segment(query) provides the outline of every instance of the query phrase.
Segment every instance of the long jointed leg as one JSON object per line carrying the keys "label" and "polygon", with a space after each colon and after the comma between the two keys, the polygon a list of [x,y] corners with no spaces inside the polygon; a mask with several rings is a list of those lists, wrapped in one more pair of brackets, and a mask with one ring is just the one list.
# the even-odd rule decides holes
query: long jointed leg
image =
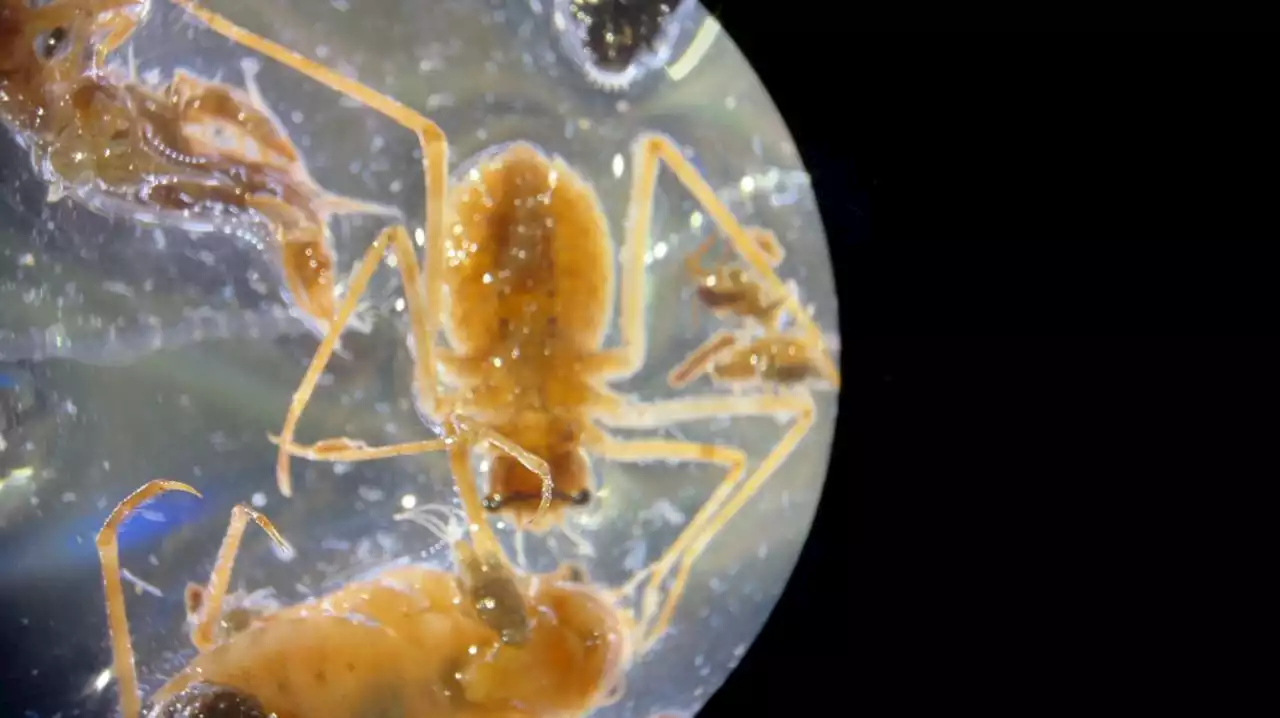
{"label": "long jointed leg", "polygon": [[[412,305],[418,292],[419,307],[429,307],[431,312],[411,312],[415,353],[415,384],[419,405],[430,415],[435,408],[436,366],[432,356],[432,348],[439,330],[440,285],[438,280],[443,266],[444,213],[448,180],[448,149],[445,134],[434,122],[404,105],[300,54],[237,25],[226,18],[202,7],[194,0],[170,0],[206,24],[213,31],[284,65],[347,97],[362,103],[413,132],[423,151],[423,169],[426,179],[426,229],[425,266],[427,281],[422,284],[414,283],[414,293],[406,286],[407,301]],[[401,257],[402,272],[407,269]]]}
{"label": "long jointed leg", "polygon": [[[727,467],[726,473],[711,495],[695,515],[689,526],[698,525],[725,500],[732,491],[742,481],[746,465],[746,454],[736,447],[672,440],[646,440],[622,441],[597,430],[589,436],[589,448],[594,455],[602,459],[621,462],[645,462],[658,461],[715,463]],[[635,574],[619,591],[624,594],[630,593],[651,571],[659,566],[656,562],[646,569]]]}
{"label": "long jointed leg", "polygon": [[634,375],[643,367],[647,351],[647,334],[645,322],[646,278],[645,255],[649,252],[653,197],[657,181],[657,156],[645,149],[642,142],[637,141],[632,150],[632,182],[625,226],[625,241],[620,255],[621,273],[618,320],[620,339],[619,347],[607,353],[604,375],[617,380]]}
{"label": "long jointed leg", "polygon": [[[417,325],[417,314],[424,312],[418,287],[418,268],[412,245],[404,228],[398,225],[385,229],[369,247],[356,270],[352,273],[346,293],[333,321],[319,345],[305,374],[292,398],[284,424],[278,437],[270,437],[279,447],[277,462],[277,479],[280,492],[287,497],[292,496],[292,479],[290,473],[290,450],[297,424],[318,383],[344,329],[358,305],[388,246],[394,250],[403,281],[412,325]],[[354,447],[358,442],[347,440]]]}
{"label": "long jointed leg", "polygon": [[467,516],[473,543],[482,558],[488,560],[498,560],[504,555],[501,545],[489,524],[480,499],[475,476],[471,466],[471,444],[463,441],[453,443],[449,450],[450,465],[464,511]]}
{"label": "long jointed leg", "polygon": [[[809,392],[801,390],[793,393],[738,396],[706,396],[634,405],[615,414],[600,417],[600,422],[609,426],[631,428],[660,428],[676,423],[728,416],[771,416],[792,418],[794,422],[747,479],[738,485],[742,474],[732,472],[663,555],[640,574],[649,576],[644,598],[642,620],[648,627],[641,639],[641,646],[648,646],[665,632],[683,593],[694,561],[710,541],[737,512],[754,496],[805,436],[813,424],[814,404]],[[675,577],[659,612],[657,608],[658,592],[664,579],[674,565],[678,567]],[[659,455],[650,458],[660,460],[666,457]],[[646,457],[636,456],[634,460],[642,460]]]}
{"label": "long jointed leg", "polygon": [[202,600],[191,634],[192,643],[202,652],[211,649],[215,644],[213,629],[222,616],[222,604],[228,588],[237,553],[250,518],[261,527],[286,556],[293,556],[293,549],[265,515],[243,505],[238,505],[233,508],[228,528],[219,551],[207,586],[202,593]]}
{"label": "long jointed leg", "polygon": [[[195,0],[170,0],[204,22],[213,31],[285,65],[347,97],[360,102],[415,133],[423,153],[423,169],[426,180],[426,223],[425,276],[419,267],[413,246],[404,227],[396,225],[385,230],[365,254],[365,261],[351,279],[342,306],[319,348],[293,399],[280,437],[271,439],[281,446],[276,469],[281,494],[291,497],[292,487],[287,458],[296,424],[336,346],[337,339],[353,313],[376,267],[385,242],[389,242],[396,256],[408,305],[415,360],[415,389],[420,409],[429,416],[437,415],[437,369],[432,350],[439,331],[440,277],[443,266],[444,211],[447,192],[448,149],[445,134],[434,122],[402,104],[289,49],[237,25],[226,18],[200,6]],[[549,484],[551,475],[545,461],[533,456],[505,438],[494,434],[480,438],[510,454]],[[354,450],[358,442],[347,440]],[[367,455],[363,458],[381,458],[381,455]]]}
{"label": "long jointed leg", "polygon": [[783,298],[784,307],[792,314],[806,341],[814,346],[820,373],[835,389],[840,387],[839,371],[824,348],[821,330],[774,271],[773,266],[781,257],[781,247],[762,240],[758,233],[744,228],[697,170],[684,156],[671,139],[654,133],[646,133],[638,137],[633,148],[632,170],[634,178],[629,201],[629,214],[627,222],[627,255],[625,259],[620,324],[624,345],[632,349],[632,360],[642,361],[644,347],[643,306],[643,256],[647,251],[659,160],[665,163],[726,236],[736,251],[765,283],[770,295]]}
{"label": "long jointed leg", "polygon": [[[310,445],[287,443],[280,437],[269,437],[272,442],[278,444],[281,452],[289,456],[304,458],[315,461],[350,462],[374,460],[451,450],[455,446],[469,448],[479,445],[487,445],[510,455],[531,471],[541,477],[545,486],[550,484],[550,469],[545,461],[525,450],[509,438],[486,428],[458,427],[456,421],[449,438],[425,440],[373,447],[361,441],[344,437],[325,439]],[[470,523],[487,528],[487,519],[478,498],[473,477],[468,469],[464,475],[454,472]],[[468,496],[476,496],[474,502],[468,503]]]}
{"label": "long jointed leg", "polygon": [[125,519],[139,506],[157,495],[171,491],[182,491],[199,497],[200,493],[190,486],[176,481],[154,480],[141,487],[118,504],[110,514],[95,539],[103,574],[106,609],[113,659],[113,669],[118,683],[121,718],[137,718],[141,708],[141,699],[126,611],[118,549],[118,532]]}
{"label": "long jointed leg", "polygon": [[668,373],[668,384],[673,388],[682,388],[690,383],[706,372],[725,352],[737,346],[737,338],[729,331],[720,329],[687,355],[685,359]]}

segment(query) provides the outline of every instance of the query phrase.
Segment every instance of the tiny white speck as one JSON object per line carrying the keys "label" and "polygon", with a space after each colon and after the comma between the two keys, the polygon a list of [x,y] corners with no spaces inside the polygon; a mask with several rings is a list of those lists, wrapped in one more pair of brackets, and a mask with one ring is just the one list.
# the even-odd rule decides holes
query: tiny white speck
{"label": "tiny white speck", "polygon": [[301,111],[293,110],[290,116],[292,121],[296,124],[302,123],[305,118],[304,114]]}
{"label": "tiny white speck", "polygon": [[251,500],[252,505],[256,508],[263,508],[267,503],[267,498],[264,492],[257,492],[252,495]]}
{"label": "tiny white speck", "polygon": [[620,178],[625,170],[625,161],[621,153],[616,153],[613,158],[612,163],[612,170],[615,178]]}

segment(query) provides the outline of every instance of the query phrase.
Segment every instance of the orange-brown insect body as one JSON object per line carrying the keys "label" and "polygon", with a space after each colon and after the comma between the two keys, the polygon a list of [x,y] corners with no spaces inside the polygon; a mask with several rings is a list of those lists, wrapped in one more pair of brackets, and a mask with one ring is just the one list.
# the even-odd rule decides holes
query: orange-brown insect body
{"label": "orange-brown insect body", "polygon": [[[266,517],[240,505],[234,512],[207,587],[189,587],[187,596],[197,656],[154,695],[152,717],[196,715],[275,716],[279,718],[364,718],[368,716],[544,717],[581,715],[614,698],[631,660],[631,615],[615,607],[617,596],[580,581],[572,567],[531,577],[514,571],[502,555],[482,555],[465,542],[457,541],[458,575],[419,566],[397,568],[296,605],[262,612],[222,606],[237,551],[249,519],[258,522],[278,544],[291,550]],[[106,592],[106,605],[123,718],[137,718],[141,705],[120,577],[117,533],[126,516],[154,495],[174,490],[197,494],[191,486],[158,479],[135,491],[112,511],[97,538]]]}
{"label": "orange-brown insect body", "polygon": [[[448,138],[436,123],[405,105],[190,0],[174,0],[215,31],[379,112],[414,134],[422,150],[426,220],[420,233],[398,223],[384,229],[352,272],[333,323],[294,392],[279,433],[268,438],[278,446],[276,474],[281,494],[292,496],[291,459],[349,463],[446,452],[473,543],[488,557],[503,553],[484,511],[500,511],[529,528],[549,528],[559,523],[563,507],[587,501],[590,477],[585,455],[611,462],[665,461],[718,464],[725,471],[720,484],[662,556],[628,580],[624,593],[645,580],[639,645],[647,648],[667,630],[696,558],[718,530],[756,494],[813,426],[815,406],[807,386],[732,396],[712,393],[645,402],[613,391],[610,384],[643,370],[647,352],[647,267],[659,170],[667,168],[721,231],[751,272],[750,282],[782,304],[796,323],[798,337],[814,347],[822,377],[838,387],[839,371],[821,351],[820,329],[773,270],[784,250],[766,229],[743,227],[673,138],[646,131],[632,141],[627,211],[615,274],[613,244],[596,193],[566,164],[523,142],[492,149],[459,176],[450,177]],[[342,330],[387,254],[403,286],[413,360],[415,401],[422,416],[443,436],[374,446],[354,436],[328,437],[307,445],[294,441],[301,417],[319,385]],[[621,438],[610,429],[661,429],[669,425],[729,416],[786,416],[791,426],[749,473],[746,453],[739,447],[661,437]],[[480,499],[471,460],[474,449],[488,453],[489,501]],[[602,347],[606,324],[611,321],[615,279],[618,283],[617,346]],[[686,363],[673,371],[693,375],[708,368]],[[668,575],[673,579],[665,600],[658,596]]]}
{"label": "orange-brown insect body", "polygon": [[775,310],[781,306],[781,302],[777,300],[767,300],[758,286],[750,282],[744,270],[737,268],[725,267],[701,277],[696,289],[697,299],[714,312],[759,318],[763,321],[768,321]]}
{"label": "orange-brown insect body", "polygon": [[[806,340],[783,332],[780,328],[785,298],[770,294],[746,267],[734,261],[706,266],[703,259],[715,240],[711,237],[689,254],[685,261],[686,272],[695,283],[697,301],[718,316],[743,320],[763,335],[751,338],[724,331],[718,332],[691,353],[669,373],[669,384],[674,387],[686,386],[705,371],[717,383],[743,385],[762,382],[775,385],[793,385],[824,377],[818,358],[822,350]],[[785,253],[773,233],[756,228],[752,237],[773,266],[780,263]]]}
{"label": "orange-brown insect body", "polygon": [[150,88],[107,69],[104,58],[131,36],[147,3],[141,0],[62,0],[32,9],[25,0],[0,0],[0,118],[33,153],[42,176],[60,193],[67,193],[98,211],[197,230],[243,231],[265,226],[278,243],[282,273],[294,303],[320,331],[333,319],[333,257],[325,227],[330,214],[361,211],[387,213],[387,209],[330,195],[311,179],[292,141],[276,119],[249,93],[179,71],[166,87]]}
{"label": "orange-brown insect body", "polygon": [[[577,172],[558,159],[552,160],[527,143],[514,143],[480,158],[452,188],[442,284],[445,303],[444,328],[453,352],[442,363],[461,390],[456,411],[481,421],[549,463],[554,487],[553,508],[585,501],[590,491],[590,471],[578,443],[587,420],[586,407],[599,396],[595,366],[610,317],[614,291],[614,247],[598,197]],[[490,465],[488,506],[513,512],[520,521],[533,516],[541,494],[541,478],[507,455],[496,455]]]}
{"label": "orange-brown insect body", "polygon": [[[750,275],[748,268],[735,262],[721,263],[709,267],[704,265],[704,258],[716,239],[711,235],[685,258],[686,273],[695,281],[695,291],[698,301],[716,314],[748,318],[770,327],[775,321],[777,312],[785,303],[782,298],[770,296],[764,287]],[[771,232],[754,227],[750,236],[774,267],[781,262],[785,252]]]}
{"label": "orange-brown insect body", "polygon": [[251,698],[281,718],[352,717],[374,715],[435,716],[575,716],[591,710],[607,693],[627,665],[627,630],[612,607],[589,588],[562,583],[555,576],[533,579],[529,599],[534,607],[528,638],[519,648],[504,645],[494,631],[471,612],[469,597],[452,574],[417,567],[407,567],[385,573],[374,580],[349,585],[329,595],[268,614],[195,659],[156,693],[154,703],[162,705],[198,682],[226,687]]}
{"label": "orange-brown insect body", "polygon": [[820,377],[819,372],[810,354],[810,347],[804,342],[784,336],[774,336],[754,341],[718,358],[708,371],[714,379],[726,383],[743,382],[760,379],[773,384],[793,384]]}

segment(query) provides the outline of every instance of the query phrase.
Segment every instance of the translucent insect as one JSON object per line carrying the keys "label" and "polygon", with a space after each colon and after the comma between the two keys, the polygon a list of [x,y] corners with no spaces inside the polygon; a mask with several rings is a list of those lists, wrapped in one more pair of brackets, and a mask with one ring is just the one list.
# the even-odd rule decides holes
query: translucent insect
{"label": "translucent insect", "polygon": [[[215,31],[372,108],[414,132],[422,147],[426,189],[425,257],[420,263],[408,229],[398,224],[381,232],[353,274],[334,322],[296,390],[279,436],[270,437],[279,447],[277,478],[282,494],[291,496],[290,457],[345,463],[448,450],[452,474],[471,525],[487,526],[486,509],[536,530],[556,524],[565,509],[588,502],[594,483],[587,457],[619,462],[709,462],[725,467],[725,478],[648,574],[642,619],[645,646],[665,631],[697,555],[723,526],[762,486],[814,424],[814,401],[807,388],[736,396],[710,394],[653,402],[637,401],[613,392],[605,383],[632,376],[644,366],[647,343],[644,320],[645,274],[654,190],[660,165],[666,165],[718,226],[764,288],[781,299],[809,346],[823,347],[820,329],[777,277],[753,230],[744,228],[670,138],[646,132],[632,144],[630,208],[621,255],[620,346],[603,347],[615,294],[615,244],[595,190],[572,166],[524,141],[494,147],[463,163],[451,187],[446,136],[434,122],[394,100],[191,2],[178,2]],[[405,293],[414,361],[414,400],[420,412],[444,437],[380,447],[344,436],[306,444],[294,442],[296,426],[365,287],[389,250]],[[615,438],[606,428],[660,429],[676,423],[738,416],[768,416],[792,423],[750,474],[745,452],[736,447],[677,440]],[[482,501],[471,465],[472,448],[490,453],[489,492]],[[472,536],[482,555],[501,554],[497,541],[481,530]],[[674,584],[659,608],[660,587],[674,569]],[[828,359],[829,382],[838,387],[839,377]],[[449,345],[437,343],[442,330]]]}
{"label": "translucent insect", "polygon": [[[615,608],[615,596],[580,581],[572,568],[534,577],[515,572],[500,555],[485,555],[458,540],[459,574],[410,565],[391,569],[370,580],[351,583],[332,593],[291,606],[249,614],[230,621],[223,607],[236,554],[249,520],[257,522],[281,548],[289,546],[266,517],[242,505],[235,508],[207,587],[187,591],[196,656],[153,695],[150,717],[215,716],[301,718],[376,716],[539,716],[578,716],[616,699],[631,660],[630,615]],[[113,661],[123,718],[137,718],[142,707],[121,582],[117,530],[131,512],[155,495],[175,490],[199,495],[193,487],[175,481],[155,480],[135,491],[112,511],[96,539],[104,577]]]}
{"label": "translucent insect", "polygon": [[[786,287],[782,296],[755,276],[751,267],[733,260],[707,266],[703,259],[716,239],[713,235],[687,256],[685,262],[686,272],[695,284],[697,301],[719,317],[738,320],[741,325],[734,330],[719,329],[668,373],[668,384],[674,388],[684,387],[706,372],[715,383],[739,387],[754,384],[793,385],[808,381],[826,382],[835,377],[838,386],[838,371],[821,345],[816,345],[802,333],[787,332],[784,328],[789,296],[795,296],[799,291],[794,285]],[[772,232],[756,228],[753,232],[754,240],[774,268],[785,259],[785,250]]]}
{"label": "translucent insect", "polygon": [[41,177],[50,184],[50,201],[67,194],[95,211],[191,230],[258,234],[264,229],[274,242],[286,289],[302,318],[319,334],[327,329],[334,314],[334,257],[326,224],[333,215],[362,213],[394,216],[392,208],[332,194],[316,185],[287,132],[262,99],[248,70],[244,91],[179,70],[165,87],[148,87],[127,73],[107,67],[107,57],[130,38],[149,7],[149,0],[55,0],[33,8],[27,0],[0,0],[0,119],[31,152]]}

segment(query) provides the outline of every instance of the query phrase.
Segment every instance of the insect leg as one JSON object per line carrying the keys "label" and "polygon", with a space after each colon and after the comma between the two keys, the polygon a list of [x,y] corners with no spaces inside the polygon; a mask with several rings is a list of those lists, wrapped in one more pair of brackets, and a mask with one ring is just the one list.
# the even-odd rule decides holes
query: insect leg
{"label": "insect leg", "polygon": [[126,42],[135,31],[145,8],[144,2],[139,0],[117,0],[104,7],[95,8],[97,15],[96,32],[108,27],[109,29],[105,36],[97,42],[94,50],[96,67],[100,69],[104,67],[108,56]]}
{"label": "insect leg", "polygon": [[[840,384],[839,370],[826,352],[821,349],[823,343],[820,329],[773,270],[773,264],[782,257],[781,246],[774,237],[744,227],[716,195],[713,189],[670,138],[654,133],[646,133],[637,138],[633,151],[633,167],[643,167],[656,180],[657,160],[664,162],[718,226],[738,253],[763,281],[771,296],[783,297],[784,306],[794,317],[801,332],[814,347],[821,374],[837,389]],[[633,191],[631,211],[633,218],[645,217],[641,224],[647,240],[649,218],[652,211],[652,184],[648,184],[648,193],[642,194]]]}
{"label": "insect leg", "polygon": [[673,388],[682,388],[696,379],[707,370],[724,351],[737,346],[737,338],[727,330],[721,329],[688,354],[681,362],[668,373],[668,384]]}
{"label": "insect leg", "polygon": [[222,617],[222,604],[228,588],[237,553],[250,518],[261,527],[278,547],[288,555],[292,555],[293,549],[266,516],[244,505],[238,505],[233,508],[229,525],[216,558],[207,587],[202,591],[200,606],[191,634],[192,642],[201,653],[214,647],[213,628]]}
{"label": "insect leg", "polygon": [[[284,423],[276,443],[280,446],[277,462],[277,478],[279,490],[286,497],[292,496],[292,479],[289,472],[290,456],[286,449],[293,444],[293,436],[303,411],[310,399],[329,359],[334,352],[338,338],[351,317],[377,268],[388,241],[395,245],[398,237],[408,238],[403,228],[397,225],[384,230],[370,246],[351,278],[346,293],[333,321],[328,328],[315,353],[309,366],[292,398]],[[406,294],[412,297],[415,286],[405,285]]]}
{"label": "insect leg", "polygon": [[[448,147],[445,133],[431,120],[397,101],[277,43],[244,29],[222,16],[202,7],[194,0],[170,0],[206,24],[214,32],[287,66],[345,96],[360,102],[413,132],[423,151],[423,170],[426,177],[425,283],[421,285],[420,306],[431,308],[430,312],[418,311],[414,323],[416,389],[419,406],[428,414],[434,415],[437,389],[436,366],[432,358],[432,345],[439,331],[440,284],[445,226],[444,212],[447,190]],[[405,294],[412,294],[407,286]]]}
{"label": "insect leg", "polygon": [[127,516],[140,505],[157,495],[170,491],[182,491],[200,497],[200,493],[190,486],[176,481],[152,480],[121,501],[112,511],[95,539],[103,574],[106,609],[113,659],[113,669],[118,684],[121,718],[137,718],[141,708],[141,699],[126,612],[124,594],[120,576],[121,571],[118,546],[118,531]]}
{"label": "insect leg", "polygon": [[649,250],[653,200],[658,168],[655,156],[636,143],[632,151],[632,182],[629,194],[624,243],[620,258],[622,275],[620,285],[618,321],[620,338],[619,347],[602,353],[600,372],[603,376],[620,379],[633,375],[643,367],[647,346],[647,332],[645,322],[645,305],[646,293],[645,256]]}
{"label": "insect leg", "polygon": [[[794,419],[794,423],[740,486],[721,486],[659,559],[641,573],[649,575],[644,602],[644,620],[649,626],[641,645],[648,645],[666,630],[682,595],[694,561],[726,523],[753,497],[794,449],[812,426],[814,408],[812,398],[806,390],[789,394],[763,394],[744,396],[709,396],[670,400],[634,405],[613,415],[599,417],[601,423],[616,427],[639,428],[658,428],[674,423],[724,416],[786,416]],[[678,563],[675,578],[659,613],[654,617],[657,593],[665,576]]]}
{"label": "insect leg", "polygon": [[[657,461],[700,462],[721,464],[728,469],[714,491],[689,523],[688,527],[698,526],[715,510],[742,481],[747,461],[745,453],[737,447],[665,439],[645,440],[619,440],[597,429],[590,432],[587,438],[587,448],[597,457],[606,460],[631,463]],[[646,569],[636,573],[620,591],[627,594],[655,568],[661,568],[656,561]],[[677,545],[673,544],[672,550],[677,550]]]}
{"label": "insect leg", "polygon": [[286,444],[278,437],[269,435],[269,440],[291,456],[316,461],[341,462],[356,462],[422,454],[446,450],[448,443],[445,439],[436,439],[408,442],[379,446],[371,446],[360,440],[347,437],[337,437],[322,440],[310,445],[291,443]]}
{"label": "insect leg", "polygon": [[492,530],[480,499],[475,476],[471,466],[471,455],[472,444],[468,441],[456,441],[449,449],[450,466],[464,511],[468,519],[472,540],[476,547],[481,558],[491,560],[500,560],[504,555],[502,547]]}

